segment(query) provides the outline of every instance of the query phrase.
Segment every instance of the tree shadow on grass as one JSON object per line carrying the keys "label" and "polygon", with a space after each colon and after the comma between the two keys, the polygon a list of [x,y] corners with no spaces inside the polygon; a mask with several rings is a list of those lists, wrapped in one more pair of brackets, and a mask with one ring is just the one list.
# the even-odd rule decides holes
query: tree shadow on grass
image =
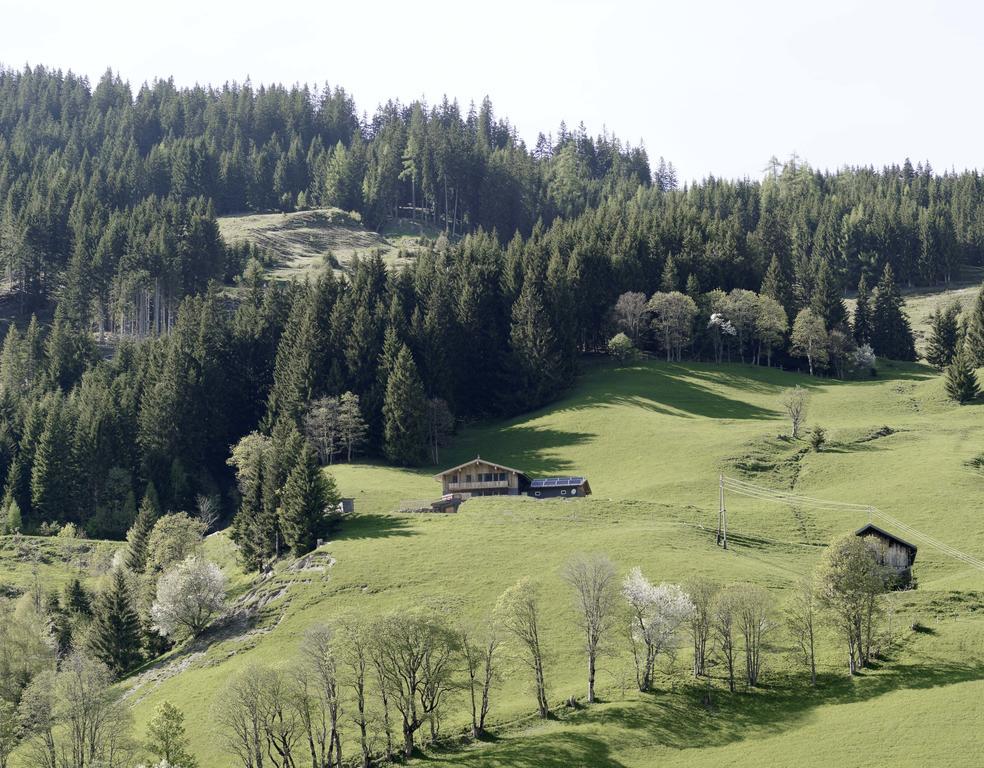
{"label": "tree shadow on grass", "polygon": [[431,755],[421,763],[475,766],[509,766],[513,768],[572,768],[584,766],[595,768],[623,768],[624,764],[613,758],[609,746],[602,738],[577,732],[566,731],[559,733],[549,733],[518,739],[504,739],[499,741],[487,751],[479,750],[471,752],[449,751],[440,755]]}
{"label": "tree shadow on grass", "polygon": [[479,456],[519,469],[530,475],[560,473],[576,469],[570,461],[557,455],[556,450],[587,443],[598,437],[595,433],[570,431],[532,426],[522,423],[517,423],[495,431],[475,431],[456,443],[448,466],[453,466]]}
{"label": "tree shadow on grass", "polygon": [[336,534],[331,537],[332,541],[375,539],[396,536],[405,537],[417,535],[417,532],[410,527],[410,521],[403,517],[380,514],[360,514],[344,520]]}
{"label": "tree shadow on grass", "polygon": [[818,706],[864,702],[894,691],[909,689],[925,689],[984,679],[984,664],[977,661],[965,663],[941,663],[931,667],[923,665],[887,665],[880,670],[867,672],[852,680],[846,676],[827,675],[820,679],[816,688],[789,684],[748,693],[731,694],[715,689],[710,710],[700,703],[707,690],[701,683],[689,683],[682,695],[652,695],[650,706],[618,706],[587,714],[593,723],[618,727],[643,730],[659,744],[682,749],[726,745],[754,736],[770,735],[787,730]]}

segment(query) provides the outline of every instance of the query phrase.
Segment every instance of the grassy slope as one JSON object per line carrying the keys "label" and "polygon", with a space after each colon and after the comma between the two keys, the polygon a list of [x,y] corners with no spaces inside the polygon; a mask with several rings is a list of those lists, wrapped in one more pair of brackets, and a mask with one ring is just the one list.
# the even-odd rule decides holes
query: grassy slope
{"label": "grassy slope", "polygon": [[[582,661],[570,626],[569,602],[556,570],[575,551],[605,551],[626,568],[638,563],[655,579],[682,580],[697,572],[722,580],[751,580],[781,592],[815,563],[822,542],[863,522],[854,516],[772,507],[736,497],[729,504],[734,543],[727,554],[715,548],[709,527],[715,522],[717,472],[757,466],[757,481],[836,499],[869,503],[977,555],[984,553],[984,525],[978,511],[983,476],[962,464],[984,447],[984,406],[955,407],[943,399],[939,379],[917,365],[886,372],[877,380],[853,383],[813,380],[751,367],[645,363],[614,371],[602,366],[589,370],[571,396],[541,413],[507,423],[466,429],[441,463],[451,464],[478,454],[536,473],[578,471],[590,476],[594,497],[568,503],[499,498],[470,501],[457,516],[391,514],[400,498],[427,498],[438,491],[429,471],[405,471],[368,465],[338,466],[334,471],[343,493],[356,497],[357,515],[321,554],[337,560],[331,568],[279,572],[260,591],[276,597],[264,607],[258,627],[172,657],[184,672],[143,683],[131,694],[139,724],[166,697],[184,708],[203,767],[229,764],[207,723],[217,693],[229,676],[251,662],[278,663],[291,657],[306,626],[352,611],[376,613],[399,605],[434,600],[452,604],[464,617],[479,617],[520,574],[540,576],[546,599],[545,640],[553,655],[548,680],[552,701],[582,693]],[[976,747],[969,718],[980,721],[984,682],[984,576],[923,547],[916,565],[921,589],[895,598],[899,647],[892,663],[858,681],[843,680],[839,648],[827,639],[821,669],[828,681],[816,692],[804,692],[784,653],[769,658],[769,690],[733,699],[718,693],[714,711],[705,711],[682,671],[672,678],[673,691],[642,700],[624,687],[629,663],[623,652],[606,660],[599,682],[606,705],[546,725],[512,726],[498,742],[430,759],[456,765],[749,765],[829,762],[815,744],[838,734],[832,749],[838,764],[921,764],[932,744],[922,729],[903,730],[891,723],[916,714],[948,739],[947,748],[959,765]],[[775,403],[780,389],[799,382],[814,391],[810,421],[827,426],[834,444],[828,453],[803,453],[771,438],[785,428]],[[528,717],[532,705],[523,674],[508,673],[493,702],[494,721]],[[875,721],[891,724],[873,741],[886,752],[864,749]],[[886,437],[857,442],[884,424],[898,431]],[[906,628],[916,619],[932,627],[933,636],[912,633]],[[450,732],[464,724],[459,705],[444,726]],[[218,536],[209,545],[231,558],[227,544]]]}
{"label": "grassy slope", "polygon": [[278,261],[271,271],[272,276],[279,279],[302,278],[323,268],[325,255],[330,251],[337,260],[341,271],[345,271],[356,253],[367,254],[378,250],[388,265],[397,266],[404,264],[417,247],[416,241],[420,236],[437,237],[429,226],[403,220],[379,233],[364,228],[357,217],[337,209],[317,209],[289,213],[253,214],[221,217],[218,221],[222,236],[229,243],[248,241],[269,251]]}

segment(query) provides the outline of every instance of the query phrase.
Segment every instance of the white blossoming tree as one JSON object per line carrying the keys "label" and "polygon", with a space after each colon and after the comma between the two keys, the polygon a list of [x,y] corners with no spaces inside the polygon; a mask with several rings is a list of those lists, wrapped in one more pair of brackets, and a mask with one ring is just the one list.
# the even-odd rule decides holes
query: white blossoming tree
{"label": "white blossoming tree", "polygon": [[622,594],[629,605],[631,616],[631,636],[639,691],[651,690],[655,663],[658,655],[671,647],[676,633],[694,610],[694,606],[684,591],[677,585],[663,583],[655,586],[643,576],[640,568],[636,567],[631,570],[622,585]]}
{"label": "white blossoming tree", "polygon": [[188,636],[194,637],[200,634],[225,607],[226,589],[226,580],[218,566],[199,556],[192,555],[165,572],[158,581],[156,598],[151,608],[151,616],[155,629],[163,635],[177,639]]}

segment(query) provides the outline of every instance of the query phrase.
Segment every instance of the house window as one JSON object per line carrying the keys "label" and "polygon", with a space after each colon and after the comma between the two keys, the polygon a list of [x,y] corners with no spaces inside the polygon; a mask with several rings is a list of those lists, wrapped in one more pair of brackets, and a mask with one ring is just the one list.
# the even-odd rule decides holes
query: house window
{"label": "house window", "polygon": [[472,477],[470,474],[466,474],[465,477],[465,481],[466,483],[470,483],[472,481]]}
{"label": "house window", "polygon": [[577,490],[576,488],[571,490],[571,495],[575,495],[577,494]]}
{"label": "house window", "polygon": [[567,491],[565,490],[561,490],[561,495],[566,495],[567,493]]}
{"label": "house window", "polygon": [[537,497],[539,497],[541,496],[541,492],[539,491],[535,491],[534,495]]}

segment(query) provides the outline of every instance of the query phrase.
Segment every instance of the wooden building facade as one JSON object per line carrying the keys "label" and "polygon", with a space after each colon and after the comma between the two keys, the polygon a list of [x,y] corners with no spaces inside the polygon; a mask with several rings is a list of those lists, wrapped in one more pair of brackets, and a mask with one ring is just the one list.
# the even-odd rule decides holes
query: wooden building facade
{"label": "wooden building facade", "polygon": [[898,588],[908,587],[912,582],[912,569],[917,551],[916,546],[896,536],[873,524],[869,523],[856,531],[856,535],[863,538],[872,548],[880,565],[886,569],[891,586]]}
{"label": "wooden building facade", "polygon": [[474,496],[507,495],[519,495],[525,492],[530,483],[530,478],[520,470],[502,465],[476,457],[476,459],[451,468],[435,476],[442,484],[442,491],[445,496],[458,495],[464,499]]}

